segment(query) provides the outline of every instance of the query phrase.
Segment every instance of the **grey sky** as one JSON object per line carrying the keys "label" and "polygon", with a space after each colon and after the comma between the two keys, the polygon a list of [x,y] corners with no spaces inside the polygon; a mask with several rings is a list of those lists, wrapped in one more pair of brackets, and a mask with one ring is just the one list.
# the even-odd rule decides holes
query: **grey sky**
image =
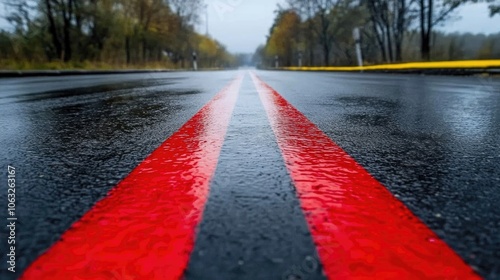
{"label": "grey sky", "polygon": [[[274,12],[278,3],[283,3],[285,0],[206,0],[209,20],[209,31],[210,35],[226,45],[229,51],[234,52],[238,52],[253,53],[257,46],[264,43],[275,16]],[[460,8],[456,14],[458,19],[446,22],[446,25],[439,28],[445,31],[452,32],[456,31],[478,33],[491,33],[500,32],[500,16],[489,18],[487,5],[483,4],[478,4],[474,5],[466,5]],[[7,24],[4,19],[0,19],[0,27],[5,28]],[[201,24],[198,28],[200,32],[205,32],[205,25]],[[3,7],[0,10],[0,14],[5,15]]]}
{"label": "grey sky", "polygon": [[[265,39],[273,22],[278,3],[283,3],[284,0],[206,0],[208,7],[209,29],[209,34],[216,39],[228,47],[229,51],[250,53],[254,52],[258,45],[265,42]],[[199,30],[205,32],[205,25]]]}

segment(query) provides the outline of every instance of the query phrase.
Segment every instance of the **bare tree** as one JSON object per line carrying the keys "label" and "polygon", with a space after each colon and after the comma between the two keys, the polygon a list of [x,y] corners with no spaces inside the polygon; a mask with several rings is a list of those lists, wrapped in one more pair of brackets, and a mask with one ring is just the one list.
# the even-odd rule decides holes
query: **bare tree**
{"label": "bare tree", "polygon": [[194,24],[199,23],[200,19],[199,14],[201,10],[204,6],[204,0],[166,0],[176,15],[183,19],[186,24]]}
{"label": "bare tree", "polygon": [[63,54],[63,48],[59,32],[58,31],[58,27],[57,27],[55,18],[56,18],[52,0],[44,0],[45,8],[45,14],[47,18],[49,25],[49,32],[51,36],[52,42],[55,49],[56,54],[59,59],[62,58]]}
{"label": "bare tree", "polygon": [[29,2],[28,0],[6,0],[2,2],[5,6],[7,11],[9,12],[5,19],[11,24],[15,27],[15,32],[22,35],[25,33],[31,23],[30,13],[34,8]]}
{"label": "bare tree", "polygon": [[413,19],[413,18],[410,8],[416,0],[366,0],[365,3],[368,9],[370,16],[370,20],[372,24],[373,31],[381,52],[383,60],[390,62],[402,60],[402,45],[404,36],[410,25]]}
{"label": "bare tree", "polygon": [[450,17],[457,8],[466,3],[472,3],[481,2],[478,0],[419,0],[418,4],[420,32],[421,36],[421,58],[424,60],[430,60],[431,48],[431,37],[435,26],[441,24],[450,18]]}
{"label": "bare tree", "polygon": [[489,7],[490,11],[490,15],[491,17],[497,14],[500,14],[500,1],[496,0],[488,0],[489,4],[490,3]]}
{"label": "bare tree", "polygon": [[307,32],[313,32],[318,39],[318,42],[321,46],[323,53],[323,64],[326,66],[330,64],[330,53],[332,48],[333,40],[330,30],[332,27],[331,17],[329,17],[330,12],[338,5],[341,0],[287,0],[288,4],[294,9],[300,11],[302,15],[307,18],[304,20],[310,21],[307,27],[312,28]]}

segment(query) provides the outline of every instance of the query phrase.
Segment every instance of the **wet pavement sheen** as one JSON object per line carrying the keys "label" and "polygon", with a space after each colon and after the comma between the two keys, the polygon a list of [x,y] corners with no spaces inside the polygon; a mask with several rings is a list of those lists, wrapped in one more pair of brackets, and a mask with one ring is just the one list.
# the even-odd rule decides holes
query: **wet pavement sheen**
{"label": "wet pavement sheen", "polygon": [[[49,248],[70,225],[78,219],[145,158],[188,120],[225,85],[236,76],[234,72],[217,72],[219,73],[170,74],[136,75],[112,75],[98,76],[96,80],[84,76],[76,77],[48,78],[51,82],[44,83],[42,78],[30,79],[0,79],[0,148],[0,165],[5,167],[1,174],[6,174],[6,164],[16,166],[16,213],[18,218],[17,239],[17,275],[39,255]],[[5,187],[2,183],[0,201],[7,201]],[[0,250],[5,253],[7,242],[0,242]],[[6,264],[6,256],[2,255],[0,259],[1,264]],[[1,211],[0,219],[5,221],[5,212]],[[2,230],[2,241],[7,232]],[[13,277],[10,273],[4,277]],[[0,273],[6,273],[3,268]]]}
{"label": "wet pavement sheen", "polygon": [[477,271],[486,279],[499,279],[500,273],[500,208],[496,207],[500,198],[500,80],[489,78],[405,75],[301,73],[259,72],[259,76],[295,106],[403,202]]}
{"label": "wet pavement sheen", "polygon": [[[498,279],[500,275],[500,191],[500,80],[474,77],[281,72],[257,71],[259,76],[295,106],[403,202],[481,275],[488,279]],[[236,71],[221,72],[142,74],[11,79],[0,79],[0,166],[12,165],[16,166],[17,234],[17,271],[21,271],[58,239],[60,235],[158,146],[177,130],[225,85],[237,75]],[[315,253],[291,183],[255,89],[246,75],[221,154],[197,240],[186,275],[187,279],[216,278],[215,272],[225,267],[228,278],[252,275],[260,279],[266,275],[276,279]],[[1,184],[0,201],[6,201],[5,184]],[[0,248],[3,253],[8,245],[0,240]],[[315,271],[306,279],[321,278]],[[0,278],[12,277],[2,269]],[[0,220],[5,221],[5,212],[0,212]],[[2,230],[1,240],[5,240],[6,231]],[[6,264],[4,254],[0,262]]]}
{"label": "wet pavement sheen", "polygon": [[325,279],[322,275],[316,251],[309,232],[293,186],[258,94],[248,74],[242,85],[221,153],[217,169],[212,180],[209,198],[205,209],[195,245],[186,274],[186,279],[293,279],[307,273],[307,279]]}

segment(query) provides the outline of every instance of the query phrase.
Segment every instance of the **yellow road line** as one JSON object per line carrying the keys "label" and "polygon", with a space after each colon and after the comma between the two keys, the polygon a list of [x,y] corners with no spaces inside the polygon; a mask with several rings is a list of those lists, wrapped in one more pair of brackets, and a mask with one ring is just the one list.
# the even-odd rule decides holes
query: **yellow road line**
{"label": "yellow road line", "polygon": [[449,61],[427,62],[416,62],[392,64],[373,65],[361,67],[357,66],[323,67],[287,67],[281,68],[286,70],[305,71],[350,71],[373,70],[397,70],[430,69],[477,69],[500,68],[500,60],[465,60],[461,61]]}

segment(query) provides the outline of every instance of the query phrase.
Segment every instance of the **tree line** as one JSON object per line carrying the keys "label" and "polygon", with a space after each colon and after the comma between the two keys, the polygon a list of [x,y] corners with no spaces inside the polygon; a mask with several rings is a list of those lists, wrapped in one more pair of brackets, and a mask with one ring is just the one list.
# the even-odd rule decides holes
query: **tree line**
{"label": "tree line", "polygon": [[454,16],[454,12],[461,6],[465,4],[483,2],[489,3],[490,17],[500,13],[500,0],[326,0],[287,0],[285,6],[278,6],[277,14],[268,36],[266,44],[257,49],[254,58],[255,62],[267,66],[274,66],[277,61],[280,66],[296,66],[301,61],[307,66],[356,65],[355,41],[352,30],[359,28],[361,35],[361,49],[365,63],[389,63],[420,60],[424,61],[437,60],[476,58],[498,58],[499,41],[500,33],[488,36],[479,36],[482,45],[476,47],[474,56],[463,44],[470,43],[462,39],[466,35],[454,34],[446,34],[435,30]]}
{"label": "tree line", "polygon": [[189,68],[195,51],[199,67],[227,67],[235,65],[237,58],[230,54],[222,44],[207,35],[197,33],[194,27],[199,20],[200,10],[204,8],[203,0],[2,0],[8,11],[7,21],[13,26],[10,30],[0,31],[0,67],[24,67],[19,65],[25,63],[30,67],[50,63],[85,67],[106,66],[111,68],[122,67],[150,67]]}

